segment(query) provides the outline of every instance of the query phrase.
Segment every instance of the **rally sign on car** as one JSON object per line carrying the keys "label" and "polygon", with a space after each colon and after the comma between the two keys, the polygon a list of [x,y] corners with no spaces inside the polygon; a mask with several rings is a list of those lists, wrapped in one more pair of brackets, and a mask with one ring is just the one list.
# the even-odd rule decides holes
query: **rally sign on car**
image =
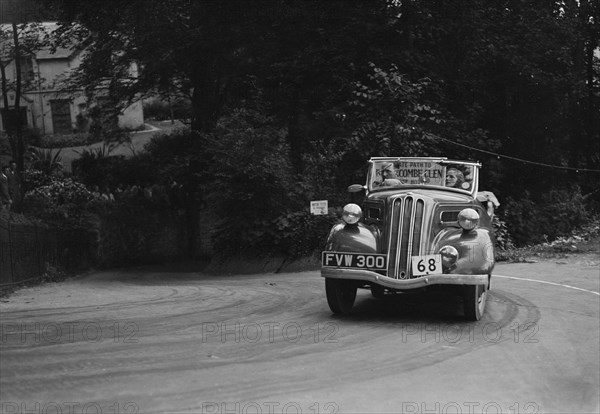
{"label": "rally sign on car", "polygon": [[430,255],[412,256],[412,273],[414,276],[418,276],[436,274],[441,274],[443,273],[440,254]]}

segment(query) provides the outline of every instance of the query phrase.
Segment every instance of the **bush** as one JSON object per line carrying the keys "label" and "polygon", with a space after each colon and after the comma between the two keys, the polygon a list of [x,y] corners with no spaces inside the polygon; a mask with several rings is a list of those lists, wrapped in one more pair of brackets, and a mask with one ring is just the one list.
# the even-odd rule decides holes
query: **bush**
{"label": "bush", "polygon": [[582,243],[597,240],[600,236],[600,217],[595,217],[586,224],[574,230],[568,235],[560,236],[550,243],[544,245],[544,247],[551,247],[554,251],[565,252],[570,252],[577,251]]}
{"label": "bush", "polygon": [[273,240],[276,246],[280,248],[282,253],[286,254],[291,258],[297,258],[310,255],[323,249],[325,245],[327,237],[333,225],[337,223],[340,219],[341,211],[337,213],[331,208],[328,215],[313,215],[306,211],[294,212],[277,218],[274,222],[276,231],[273,235]]}
{"label": "bush", "polygon": [[313,154],[304,156],[304,161],[305,169],[297,184],[301,189],[301,194],[305,200],[328,200],[330,205],[343,205],[347,203],[349,198],[347,190],[347,186],[351,184],[361,183],[365,181],[364,171],[360,181],[356,181],[351,178],[354,174],[341,174],[340,164],[342,163],[343,153],[335,148],[335,143],[327,144],[319,144],[317,151]]}
{"label": "bush", "polygon": [[508,198],[506,203],[504,216],[507,226],[517,245],[521,246],[531,244],[537,244],[551,241],[562,235],[567,235],[575,228],[586,224],[590,217],[585,207],[583,197],[578,186],[572,189],[556,189],[544,194],[537,200],[533,200],[527,191],[520,200]]}
{"label": "bush", "polygon": [[22,175],[23,180],[24,192],[30,191],[36,188],[48,185],[52,182],[52,176],[48,173],[37,169],[29,168],[24,171]]}
{"label": "bush", "polygon": [[214,177],[206,187],[207,193],[205,200],[214,210],[218,218],[215,246],[220,251],[228,250],[232,251],[247,250],[250,245],[260,251],[259,246],[267,246],[271,244],[271,228],[274,218],[302,208],[302,189],[293,178],[288,157],[289,152],[285,137],[285,131],[274,126],[271,119],[251,110],[237,110],[230,116],[223,119],[212,136],[205,139],[207,151],[211,156],[208,167],[206,177]]}
{"label": "bush", "polygon": [[[84,225],[85,218],[87,217],[86,208],[89,203],[98,198],[82,184],[70,178],[65,178],[50,176],[47,182],[40,180],[36,184],[44,184],[34,187],[25,194],[23,206],[24,213],[50,223],[58,224],[68,226],[77,226]],[[40,178],[40,173],[29,172],[29,177]]]}
{"label": "bush", "polygon": [[583,196],[579,187],[571,189],[559,189],[553,190],[543,195],[541,200],[545,214],[551,224],[546,230],[550,240],[554,240],[558,236],[570,234],[573,229],[583,226],[590,220],[590,216],[585,206]]}
{"label": "bush", "polygon": [[313,215],[307,210],[288,213],[267,221],[259,223],[255,221],[247,222],[245,226],[232,223],[226,223],[219,226],[215,239],[215,244],[219,252],[224,255],[258,256],[283,255],[292,259],[311,255],[322,250],[325,244],[327,236],[333,225],[339,221],[339,215],[330,208],[330,213],[326,215]]}
{"label": "bush", "polygon": [[498,215],[494,215],[492,223],[494,229],[495,239],[495,246],[497,250],[503,251],[507,251],[514,248],[514,244],[511,236],[508,230],[508,227],[505,221],[501,220]]}
{"label": "bush", "polygon": [[91,206],[97,215],[99,222],[98,259],[101,266],[106,267],[150,263],[183,256],[186,251],[185,240],[185,227],[181,219],[168,208],[161,204],[142,197],[124,197],[112,203],[95,203]]}
{"label": "bush", "polygon": [[182,166],[186,165],[192,157],[205,155],[203,140],[203,136],[199,133],[191,130],[187,127],[182,127],[174,130],[167,134],[160,134],[156,135],[146,144],[144,148],[157,163],[157,168],[162,168],[166,167],[170,164]]}
{"label": "bush", "polygon": [[30,148],[29,150],[31,157],[31,161],[32,169],[41,171],[46,174],[50,175],[57,166],[62,167],[61,160],[62,159],[60,155],[61,149],[55,151],[51,149],[44,149]]}
{"label": "bush", "polygon": [[114,156],[110,155],[110,149],[106,150],[109,146],[104,146],[105,150],[99,148],[95,151],[86,151],[82,152],[80,158],[73,161],[72,166],[73,173],[82,183],[91,188],[95,187],[115,189],[119,186],[148,186],[161,181],[162,177],[160,169],[163,165],[151,153],[140,153],[128,158],[122,155]]}
{"label": "bush", "polygon": [[143,109],[145,118],[150,119],[161,120],[165,120],[170,118],[170,112],[168,104],[157,99],[152,100],[144,101],[143,105]]}
{"label": "bush", "polygon": [[173,119],[190,119],[192,115],[191,103],[187,100],[183,99],[174,99],[172,102],[172,106],[170,107],[168,102],[156,99],[145,101],[143,105],[144,111],[144,116],[148,119],[163,120],[167,120],[171,119],[171,111],[173,111]]}
{"label": "bush", "polygon": [[90,134],[86,133],[76,133],[72,134],[60,134],[46,135],[39,138],[39,143],[37,146],[44,148],[53,148],[74,147],[87,145],[95,142],[96,141]]}

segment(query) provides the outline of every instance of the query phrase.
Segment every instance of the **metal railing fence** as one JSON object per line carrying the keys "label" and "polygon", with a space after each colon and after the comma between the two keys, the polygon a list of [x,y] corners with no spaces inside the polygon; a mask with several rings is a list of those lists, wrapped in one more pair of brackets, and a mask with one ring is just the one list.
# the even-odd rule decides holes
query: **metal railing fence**
{"label": "metal railing fence", "polygon": [[0,288],[19,284],[24,282],[40,280],[47,274],[52,272],[61,271],[66,273],[87,268],[91,262],[91,248],[89,231],[81,230],[54,229],[37,225],[12,223],[0,220]]}

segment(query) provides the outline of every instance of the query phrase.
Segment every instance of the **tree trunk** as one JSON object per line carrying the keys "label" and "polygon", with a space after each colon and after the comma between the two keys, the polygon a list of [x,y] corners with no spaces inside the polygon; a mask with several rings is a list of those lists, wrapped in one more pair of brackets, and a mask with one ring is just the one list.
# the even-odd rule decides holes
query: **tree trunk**
{"label": "tree trunk", "polygon": [[587,100],[585,121],[586,139],[586,146],[585,150],[586,158],[586,166],[592,169],[593,156],[598,153],[598,149],[597,144],[600,140],[600,118],[598,115],[599,109],[596,103],[595,93],[594,89],[598,79],[595,79],[594,60],[594,50],[598,45],[598,39],[599,33],[593,30],[593,27],[590,27],[589,19],[594,17],[592,13],[590,2],[586,2],[586,22],[588,22],[585,56],[586,83],[587,93]]}
{"label": "tree trunk", "polygon": [[1,83],[5,113],[4,119],[6,123],[4,126],[7,132],[13,160],[17,163],[18,169],[23,170],[25,146],[23,135],[23,127],[20,109],[20,104],[22,87],[21,66],[21,57],[20,46],[17,29],[17,24],[14,20],[11,24],[13,33],[14,59],[16,75],[16,83],[14,103],[13,108],[10,108],[8,97],[8,91],[6,74],[4,64],[0,61]]}
{"label": "tree trunk", "polygon": [[192,110],[193,112],[191,130],[202,132],[211,132],[216,126],[217,122],[221,115],[226,100],[227,90],[227,85],[217,77],[208,75],[205,79],[197,75],[194,84],[194,90],[192,96]]}
{"label": "tree trunk", "polygon": [[582,131],[581,124],[582,118],[580,98],[581,98],[577,92],[577,86],[581,81],[580,77],[583,69],[584,51],[584,41],[582,37],[578,35],[574,45],[573,56],[573,76],[572,80],[573,86],[573,91],[569,93],[569,123],[570,135],[569,140],[570,154],[569,165],[575,168],[580,167],[579,162],[580,155],[582,152]]}
{"label": "tree trunk", "polygon": [[[14,57],[16,76],[15,100],[14,107],[17,113],[20,108],[21,88],[22,77],[21,74],[21,55],[17,29],[17,25],[14,20],[12,23],[13,36],[14,48]],[[21,129],[21,119],[19,116],[16,125],[19,130]]]}
{"label": "tree trunk", "polygon": [[1,89],[3,100],[3,106],[5,110],[8,110],[9,106],[8,95],[7,83],[6,72],[4,64],[0,59],[0,71],[1,85]]}
{"label": "tree trunk", "polygon": [[303,140],[299,118],[299,114],[296,112],[289,116],[288,121],[288,131],[287,138],[290,149],[290,160],[295,174],[303,174],[303,166],[302,155],[303,149],[302,140]]}

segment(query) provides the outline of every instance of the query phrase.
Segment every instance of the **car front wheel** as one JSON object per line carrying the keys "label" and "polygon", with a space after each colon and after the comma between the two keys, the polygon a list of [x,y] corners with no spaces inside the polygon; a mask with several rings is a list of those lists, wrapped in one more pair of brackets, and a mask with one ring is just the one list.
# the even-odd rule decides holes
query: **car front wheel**
{"label": "car front wheel", "polygon": [[465,319],[469,321],[476,321],[480,320],[484,313],[487,299],[487,291],[485,285],[468,285],[464,287],[463,296]]}
{"label": "car front wheel", "polygon": [[339,279],[331,279],[327,278],[325,281],[326,285],[326,292],[328,305],[334,314],[346,314],[351,311],[356,298],[357,288],[355,284],[351,281]]}

